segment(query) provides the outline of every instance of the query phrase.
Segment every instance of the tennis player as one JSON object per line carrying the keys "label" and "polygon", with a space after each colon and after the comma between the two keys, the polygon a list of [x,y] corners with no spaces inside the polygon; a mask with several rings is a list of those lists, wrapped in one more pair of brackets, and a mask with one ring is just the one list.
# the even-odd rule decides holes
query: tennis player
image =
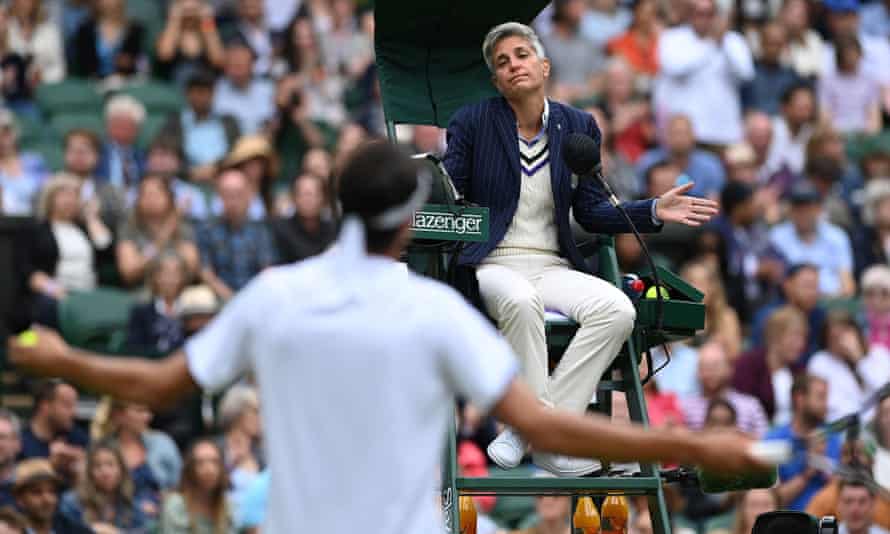
{"label": "tennis player", "polygon": [[496,331],[451,288],[409,272],[397,261],[410,237],[411,217],[429,195],[430,181],[409,157],[387,142],[375,142],[359,148],[343,170],[340,187],[345,224],[337,243],[325,254],[298,264],[266,270],[231,300],[218,317],[180,350],[161,360],[107,357],[70,348],[54,331],[38,329],[36,344],[8,339],[10,361],[39,374],[63,377],[92,390],[126,400],[153,405],[169,404],[197,387],[216,391],[252,369],[259,385],[271,478],[265,533],[312,532],[347,534],[359,529],[369,534],[441,532],[441,517],[435,502],[442,453],[454,398],[459,394],[518,430],[535,449],[576,456],[632,461],[660,461],[694,464],[729,472],[762,467],[748,452],[749,440],[734,433],[695,433],[683,430],[655,430],[545,408],[518,376],[517,358]]}

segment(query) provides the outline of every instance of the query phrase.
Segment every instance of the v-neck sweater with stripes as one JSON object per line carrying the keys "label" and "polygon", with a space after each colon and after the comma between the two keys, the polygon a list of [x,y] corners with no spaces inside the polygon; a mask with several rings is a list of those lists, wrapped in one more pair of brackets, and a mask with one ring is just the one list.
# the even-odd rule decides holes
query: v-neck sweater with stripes
{"label": "v-neck sweater with stripes", "polygon": [[518,137],[520,159],[520,175],[521,187],[517,209],[502,241],[490,256],[499,256],[523,254],[558,254],[559,248],[555,218],[555,208],[551,183],[549,141],[545,130],[531,142]]}

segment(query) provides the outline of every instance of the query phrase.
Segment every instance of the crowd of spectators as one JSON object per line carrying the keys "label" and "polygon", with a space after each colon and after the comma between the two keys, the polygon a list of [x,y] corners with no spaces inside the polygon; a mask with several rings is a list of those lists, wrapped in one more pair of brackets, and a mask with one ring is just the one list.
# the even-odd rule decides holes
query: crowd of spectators
{"label": "crowd of spectators", "polygon": [[[863,411],[863,437],[851,443],[839,435],[813,438],[826,421],[856,411],[890,376],[890,3],[880,0],[555,0],[534,20],[552,65],[550,96],[590,111],[602,130],[604,171],[623,199],[657,196],[679,183],[694,181],[693,194],[720,201],[722,215],[701,230],[669,227],[647,239],[657,259],[702,291],[707,308],[706,326],[696,337],[655,351],[655,364],[671,361],[645,389],[653,425],[734,426],[755,436],[792,439],[797,453],[774,490],[716,496],[679,492],[670,499],[676,526],[704,534],[749,532],[755,514],[779,507],[839,514],[853,534],[874,523],[890,530],[890,499],[807,459],[807,453],[865,470],[882,485],[890,484],[890,399]],[[302,260],[326,249],[337,233],[334,177],[351,149],[384,131],[373,44],[374,20],[370,4],[356,0],[9,0],[0,10],[0,214],[31,220],[15,247],[15,270],[39,322],[56,327],[66,300],[113,289],[134,298],[122,351],[157,355],[179,347],[253,277],[267,267]],[[77,389],[57,381],[36,384],[29,418],[0,412],[0,506],[0,530],[44,532],[237,532],[258,526],[268,485],[256,391],[247,379],[218,398],[196,396],[166,414],[104,398],[85,418]],[[461,468],[485,472],[485,445],[498,433],[494,422],[464,405],[460,425]],[[569,501],[542,496],[522,532],[564,532]],[[402,130],[402,139],[416,152],[442,152],[447,144],[444,129],[419,125]],[[631,273],[645,264],[634,238],[622,234],[615,242],[621,268]],[[88,109],[60,109],[48,98],[86,88],[102,103]],[[521,528],[497,515],[505,499],[479,500],[484,525],[488,512],[506,527]],[[160,107],[141,87],[159,87],[179,96],[175,106]],[[633,531],[642,534],[652,527],[644,506],[634,506]]]}

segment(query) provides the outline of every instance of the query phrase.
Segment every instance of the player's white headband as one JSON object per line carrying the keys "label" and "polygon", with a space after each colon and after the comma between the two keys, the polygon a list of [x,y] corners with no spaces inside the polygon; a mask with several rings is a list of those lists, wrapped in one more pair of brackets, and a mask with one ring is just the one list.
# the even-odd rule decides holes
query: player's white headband
{"label": "player's white headband", "polygon": [[397,228],[413,215],[413,214],[425,204],[431,192],[432,186],[432,176],[430,172],[424,169],[419,172],[417,176],[417,185],[415,190],[409,198],[401,204],[389,208],[379,214],[369,218],[366,224],[371,228],[377,230],[393,230]]}

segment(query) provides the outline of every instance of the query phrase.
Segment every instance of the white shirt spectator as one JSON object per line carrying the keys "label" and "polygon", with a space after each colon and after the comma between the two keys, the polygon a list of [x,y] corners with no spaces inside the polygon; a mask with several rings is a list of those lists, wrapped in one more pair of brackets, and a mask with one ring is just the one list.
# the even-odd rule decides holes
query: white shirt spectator
{"label": "white shirt spectator", "polygon": [[786,54],[784,59],[786,63],[798,73],[801,77],[817,77],[821,75],[824,66],[825,48],[824,42],[817,32],[809,29],[804,35],[802,40],[789,40]]}
{"label": "white shirt spectator", "polygon": [[804,171],[806,156],[806,147],[814,131],[813,127],[809,124],[802,126],[796,135],[792,134],[784,117],[780,116],[773,119],[773,135],[765,167],[769,170],[770,174],[778,171],[784,166],[799,175]]}
{"label": "white shirt spectator", "polygon": [[871,112],[880,104],[881,92],[879,83],[868,74],[863,67],[854,74],[843,74],[836,72],[824,75],[820,80],[818,88],[820,109],[827,111],[830,117],[833,127],[841,133],[848,134],[867,132],[870,128],[869,124]]}
{"label": "white shirt spectator", "polygon": [[[890,380],[890,353],[884,347],[874,346],[856,365],[856,371],[863,382],[861,386],[847,362],[826,351],[819,351],[812,356],[807,366],[808,373],[826,380],[829,384],[828,401],[828,421],[859,411],[868,397]],[[870,420],[875,412],[872,407],[863,416],[863,420]]]}
{"label": "white shirt spectator", "polygon": [[265,23],[272,31],[277,32],[285,30],[298,12],[303,3],[302,0],[264,0],[265,7],[264,9]]}
{"label": "white shirt spectator", "polygon": [[690,26],[682,26],[664,31],[658,43],[658,61],[661,66],[654,95],[656,112],[661,117],[681,113],[690,117],[698,140],[706,143],[729,144],[740,141],[743,134],[739,87],[743,82],[752,79],[754,75],[753,61],[747,44],[742,36],[734,32],[727,32],[719,44],[712,39],[700,37]]}
{"label": "white shirt spectator", "polygon": [[262,127],[275,114],[275,88],[269,80],[254,78],[244,91],[236,87],[227,78],[222,78],[217,82],[214,94],[213,111],[220,115],[230,114],[238,121],[241,135],[247,135],[257,133]]}
{"label": "white shirt spectator", "polygon": [[7,28],[7,45],[10,51],[14,52],[26,58],[33,58],[34,65],[38,68],[41,74],[41,83],[57,83],[66,77],[66,66],[60,31],[56,25],[49,21],[38,23],[31,34],[29,39],[25,37],[17,20],[13,17],[9,17]]}
{"label": "white shirt spectator", "polygon": [[[888,531],[876,525],[871,525],[868,529],[867,534],[890,534]],[[838,528],[838,534],[850,534],[850,533],[845,523],[841,523]]]}
{"label": "white shirt spectator", "polygon": [[[201,387],[216,391],[252,368],[259,383],[267,456],[272,470],[264,532],[352,532],[359,520],[363,534],[442,532],[441,513],[436,507],[440,461],[455,395],[463,396],[486,413],[500,399],[518,371],[516,358],[500,335],[452,289],[408,272],[404,266],[384,257],[347,254],[341,244],[321,256],[297,264],[266,270],[230,301],[215,321],[185,345],[191,375]],[[343,514],[343,502],[350,502],[350,513]]]}
{"label": "white shirt spectator", "polygon": [[[890,85],[890,42],[885,38],[879,38],[872,36],[859,34],[858,39],[862,47],[862,57],[860,65],[861,72],[882,85]],[[823,46],[823,76],[828,76],[836,73],[836,58],[835,49],[832,43],[828,42]]]}

